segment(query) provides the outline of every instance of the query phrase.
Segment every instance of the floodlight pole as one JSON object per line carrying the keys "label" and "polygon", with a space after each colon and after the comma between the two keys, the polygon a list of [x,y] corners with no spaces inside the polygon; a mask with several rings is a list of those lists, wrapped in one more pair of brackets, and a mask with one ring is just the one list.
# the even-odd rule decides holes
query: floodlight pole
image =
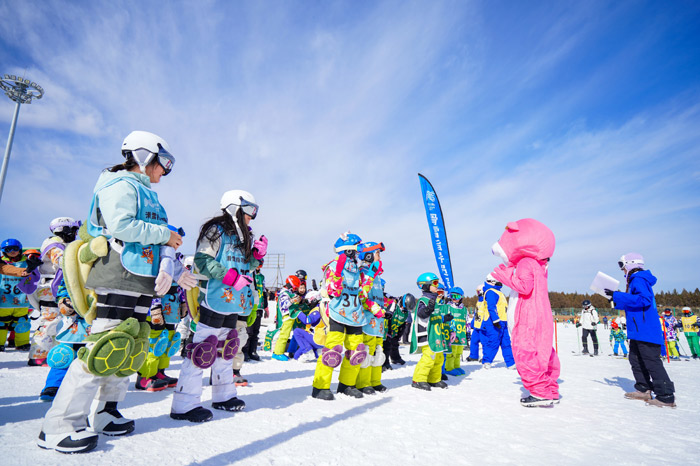
{"label": "floodlight pole", "polygon": [[5,74],[0,81],[0,87],[10,99],[17,103],[15,108],[5,152],[0,173],[0,200],[1,202],[7,172],[9,164],[9,160],[19,113],[20,105],[24,103],[30,104],[33,98],[39,99],[43,96],[44,92],[43,88],[34,82],[24,78],[12,75]]}
{"label": "floodlight pole", "polygon": [[5,181],[12,146],[13,142],[16,125],[21,104],[17,101],[15,108],[10,130],[9,136],[6,147],[2,164],[2,168],[0,174],[0,202],[1,202]]}

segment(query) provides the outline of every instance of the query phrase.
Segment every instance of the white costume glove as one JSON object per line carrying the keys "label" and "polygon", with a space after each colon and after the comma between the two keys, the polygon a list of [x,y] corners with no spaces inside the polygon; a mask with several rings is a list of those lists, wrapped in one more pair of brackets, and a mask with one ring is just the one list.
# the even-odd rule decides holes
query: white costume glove
{"label": "white costume glove", "polygon": [[165,295],[172,285],[173,281],[173,277],[175,274],[175,263],[177,262],[175,258],[175,249],[169,246],[160,246],[160,257],[159,272],[156,278],[154,290],[159,297]]}

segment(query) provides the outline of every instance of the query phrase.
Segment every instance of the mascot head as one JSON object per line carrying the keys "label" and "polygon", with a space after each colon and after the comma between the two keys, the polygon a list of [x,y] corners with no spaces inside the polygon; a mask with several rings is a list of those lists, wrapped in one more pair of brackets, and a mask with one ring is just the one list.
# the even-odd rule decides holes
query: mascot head
{"label": "mascot head", "polygon": [[504,232],[498,242],[493,245],[492,250],[493,254],[502,258],[505,263],[515,265],[523,258],[527,257],[535,259],[539,261],[546,261],[552,256],[555,248],[555,239],[554,235],[550,229],[539,221],[532,219],[522,219],[517,221],[508,223]]}

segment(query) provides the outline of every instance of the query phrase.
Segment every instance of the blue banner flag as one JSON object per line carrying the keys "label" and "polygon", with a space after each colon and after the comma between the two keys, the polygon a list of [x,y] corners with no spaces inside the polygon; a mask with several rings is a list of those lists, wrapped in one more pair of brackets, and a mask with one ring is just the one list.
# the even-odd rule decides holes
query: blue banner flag
{"label": "blue banner flag", "polygon": [[453,281],[451,262],[443,215],[437,195],[431,183],[423,175],[418,174],[422,191],[422,195],[429,227],[435,257],[440,275],[447,290],[454,286]]}

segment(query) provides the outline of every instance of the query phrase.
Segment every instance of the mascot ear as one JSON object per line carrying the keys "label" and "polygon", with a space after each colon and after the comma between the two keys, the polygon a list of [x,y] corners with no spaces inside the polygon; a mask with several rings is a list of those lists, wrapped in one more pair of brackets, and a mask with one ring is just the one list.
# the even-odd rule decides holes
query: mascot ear
{"label": "mascot ear", "polygon": [[519,231],[519,227],[517,223],[518,222],[509,222],[506,226],[506,230],[511,231]]}

